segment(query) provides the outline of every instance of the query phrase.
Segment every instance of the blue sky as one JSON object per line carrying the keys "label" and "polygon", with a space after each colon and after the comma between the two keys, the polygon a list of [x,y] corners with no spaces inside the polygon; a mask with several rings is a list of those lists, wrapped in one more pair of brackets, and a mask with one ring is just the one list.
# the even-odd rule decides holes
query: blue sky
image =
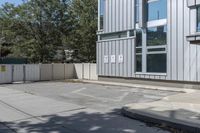
{"label": "blue sky", "polygon": [[22,3],[22,0],[0,0],[0,6],[5,3],[7,2],[12,3],[16,5],[18,5]]}

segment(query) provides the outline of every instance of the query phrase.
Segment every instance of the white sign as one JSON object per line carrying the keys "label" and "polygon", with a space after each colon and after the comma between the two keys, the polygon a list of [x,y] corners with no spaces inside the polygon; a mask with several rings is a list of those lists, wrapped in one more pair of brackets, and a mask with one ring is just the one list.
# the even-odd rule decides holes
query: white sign
{"label": "white sign", "polygon": [[116,61],[115,55],[111,55],[111,63],[115,63]]}
{"label": "white sign", "polygon": [[123,57],[124,59],[123,55],[119,55],[118,59],[119,57],[118,61],[119,59],[119,63],[123,63],[123,59],[124,61]]}
{"label": "white sign", "polygon": [[106,54],[104,57],[104,63],[108,63],[108,56]]}

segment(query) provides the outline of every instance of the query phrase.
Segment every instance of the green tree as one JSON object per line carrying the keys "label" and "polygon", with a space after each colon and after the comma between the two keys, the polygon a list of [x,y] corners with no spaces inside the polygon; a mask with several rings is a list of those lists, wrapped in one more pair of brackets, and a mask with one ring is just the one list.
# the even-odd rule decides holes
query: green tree
{"label": "green tree", "polygon": [[97,38],[96,34],[97,30],[98,8],[98,1],[96,0],[73,0],[71,8],[71,10],[75,17],[75,23],[76,21],[75,28],[71,34],[69,44],[70,44],[70,48],[77,50],[78,50],[78,54],[74,54],[74,58],[75,58],[82,62],[95,62],[96,60],[96,42]]}
{"label": "green tree", "polygon": [[[58,50],[62,50],[61,54],[64,54],[64,49],[73,50],[78,50],[78,54],[74,54],[73,58],[79,61],[95,61],[96,38],[97,22],[97,0],[32,0],[27,0],[22,4],[16,7],[13,5],[8,3],[0,8],[0,30],[2,31],[0,34],[0,42],[3,47],[4,55],[6,56],[23,57],[28,58],[30,62],[50,62],[55,61],[57,56]],[[60,61],[65,59],[61,58]]]}

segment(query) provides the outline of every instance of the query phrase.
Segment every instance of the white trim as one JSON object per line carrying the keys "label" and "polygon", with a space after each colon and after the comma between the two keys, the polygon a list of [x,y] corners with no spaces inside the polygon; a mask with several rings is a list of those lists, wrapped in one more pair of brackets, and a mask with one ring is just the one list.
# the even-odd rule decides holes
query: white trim
{"label": "white trim", "polygon": [[135,39],[135,37],[133,36],[131,37],[119,38],[112,39],[102,40],[97,41],[97,43],[101,42],[114,41],[122,40],[131,39]]}
{"label": "white trim", "polygon": [[167,73],[147,73],[139,72],[135,72],[135,75],[149,75],[162,76],[167,76]]}
{"label": "white trim", "polygon": [[148,21],[147,24],[147,28],[153,27],[164,26],[162,25],[167,25],[167,19],[161,19],[159,20]]}

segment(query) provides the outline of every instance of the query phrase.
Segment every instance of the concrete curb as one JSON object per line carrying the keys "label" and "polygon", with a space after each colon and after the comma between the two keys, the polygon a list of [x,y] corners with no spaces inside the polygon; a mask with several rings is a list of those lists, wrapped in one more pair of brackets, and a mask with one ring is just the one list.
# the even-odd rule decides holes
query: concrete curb
{"label": "concrete curb", "polygon": [[198,90],[193,89],[189,89],[179,88],[171,87],[155,86],[149,85],[135,84],[127,83],[111,82],[104,81],[88,80],[78,80],[74,79],[70,81],[77,82],[89,83],[93,84],[106,85],[118,86],[127,87],[139,88],[144,89],[154,90],[169,91],[174,92],[187,93],[191,93],[196,91]]}
{"label": "concrete curb", "polygon": [[200,125],[198,125],[194,123],[190,123],[187,121],[183,121],[176,119],[169,118],[159,115],[157,115],[154,113],[149,112],[145,111],[130,109],[127,107],[123,107],[121,111],[122,115],[123,115],[130,118],[138,120],[149,123],[157,124],[161,125],[165,125],[167,127],[171,128],[180,129],[185,132],[188,133],[200,133]]}

